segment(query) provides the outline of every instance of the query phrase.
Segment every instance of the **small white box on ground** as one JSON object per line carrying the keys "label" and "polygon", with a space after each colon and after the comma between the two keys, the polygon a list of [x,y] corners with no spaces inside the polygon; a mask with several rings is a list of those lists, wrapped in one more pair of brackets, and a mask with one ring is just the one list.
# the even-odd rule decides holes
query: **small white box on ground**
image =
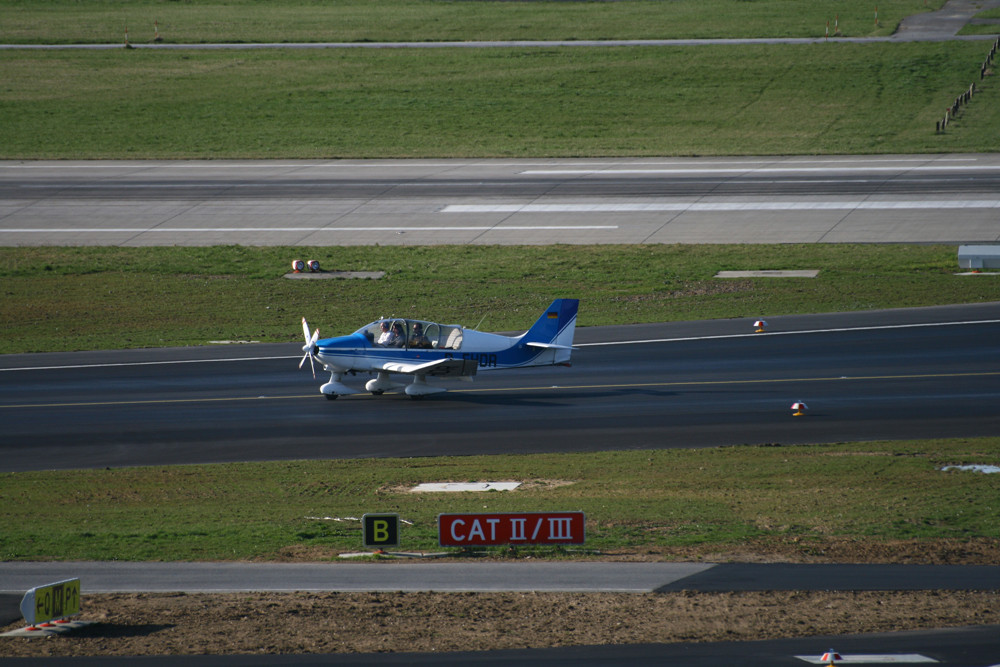
{"label": "small white box on ground", "polygon": [[1000,245],[965,245],[959,247],[958,254],[959,267],[963,269],[1000,269]]}

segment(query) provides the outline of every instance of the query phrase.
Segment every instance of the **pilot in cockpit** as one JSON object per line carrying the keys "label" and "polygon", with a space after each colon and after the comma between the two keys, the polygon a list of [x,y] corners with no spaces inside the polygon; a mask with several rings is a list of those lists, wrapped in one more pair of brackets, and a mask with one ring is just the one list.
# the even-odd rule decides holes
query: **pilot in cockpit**
{"label": "pilot in cockpit", "polygon": [[431,342],[424,333],[423,328],[421,323],[415,322],[412,328],[413,333],[410,340],[410,347],[419,348],[431,348]]}

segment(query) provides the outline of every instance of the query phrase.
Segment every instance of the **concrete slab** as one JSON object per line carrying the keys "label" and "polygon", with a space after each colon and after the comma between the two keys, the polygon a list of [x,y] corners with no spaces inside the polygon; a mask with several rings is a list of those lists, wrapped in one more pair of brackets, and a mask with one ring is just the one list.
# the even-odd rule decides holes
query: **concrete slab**
{"label": "concrete slab", "polygon": [[757,277],[780,278],[814,278],[818,276],[819,270],[754,270],[750,271],[720,271],[713,277],[720,278],[746,278]]}
{"label": "concrete slab", "polygon": [[451,483],[426,483],[418,485],[410,490],[413,492],[475,492],[498,491],[509,491],[518,488],[522,482],[485,482],[457,483],[453,482]]}
{"label": "concrete slab", "polygon": [[288,279],[305,280],[344,279],[354,279],[377,280],[382,278],[386,275],[384,271],[320,271],[318,272],[288,273],[283,276]]}
{"label": "concrete slab", "polygon": [[14,637],[41,638],[65,635],[94,624],[94,622],[88,621],[67,621],[42,624],[34,627],[28,626],[4,633],[0,633],[0,637]]}

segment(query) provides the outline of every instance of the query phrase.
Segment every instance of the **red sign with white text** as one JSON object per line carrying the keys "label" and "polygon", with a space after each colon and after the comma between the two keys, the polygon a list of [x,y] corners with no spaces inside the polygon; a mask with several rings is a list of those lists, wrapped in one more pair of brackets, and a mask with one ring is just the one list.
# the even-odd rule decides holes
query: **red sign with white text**
{"label": "red sign with white text", "polygon": [[469,546],[534,545],[583,544],[585,540],[585,516],[583,512],[543,512],[539,513],[482,514],[441,514],[438,518],[440,546]]}

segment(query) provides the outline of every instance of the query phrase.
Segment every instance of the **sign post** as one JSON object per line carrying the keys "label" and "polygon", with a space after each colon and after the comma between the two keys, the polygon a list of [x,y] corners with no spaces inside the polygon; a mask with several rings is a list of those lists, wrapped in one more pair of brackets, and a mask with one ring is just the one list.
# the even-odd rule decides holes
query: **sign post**
{"label": "sign post", "polygon": [[62,581],[47,585],[33,588],[26,592],[20,604],[20,610],[26,621],[31,627],[54,620],[60,620],[80,613],[80,580],[76,578]]}

